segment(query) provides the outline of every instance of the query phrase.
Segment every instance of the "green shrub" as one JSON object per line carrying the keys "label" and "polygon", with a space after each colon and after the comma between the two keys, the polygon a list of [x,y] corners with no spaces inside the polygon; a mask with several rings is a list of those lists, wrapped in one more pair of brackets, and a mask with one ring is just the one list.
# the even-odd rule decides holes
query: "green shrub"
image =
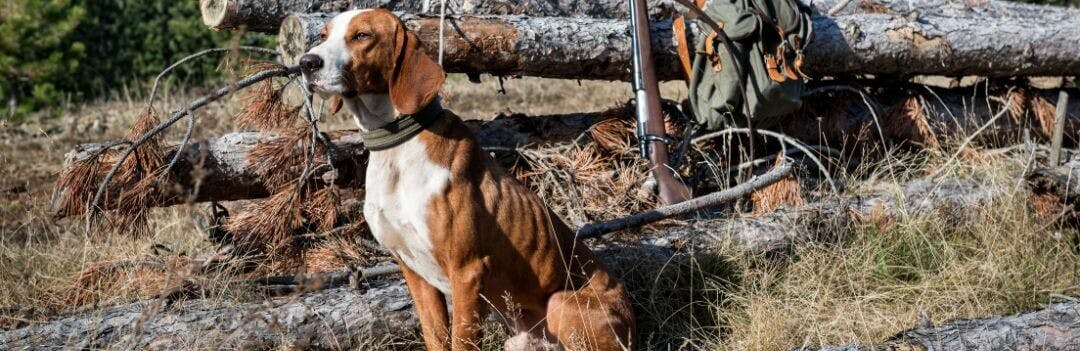
{"label": "green shrub", "polygon": [[71,1],[63,0],[49,1],[11,0],[0,13],[0,97],[8,107],[7,116],[21,115],[58,101],[62,95],[61,91],[78,84],[75,78],[70,72],[78,71],[86,54],[86,47],[81,41],[70,41],[85,15],[85,10]]}
{"label": "green shrub", "polygon": [[[7,0],[5,5],[0,5],[0,100],[6,105],[4,118],[20,119],[35,111],[44,111],[46,116],[64,97],[76,101],[103,95],[125,84],[138,86],[149,81],[166,66],[187,55],[208,48],[226,46],[235,40],[233,33],[211,31],[202,25],[196,0],[173,1],[167,0]],[[220,76],[215,59],[205,59],[182,66],[172,75],[173,79],[198,84]],[[244,45],[272,46],[270,36],[248,35],[238,41]]]}

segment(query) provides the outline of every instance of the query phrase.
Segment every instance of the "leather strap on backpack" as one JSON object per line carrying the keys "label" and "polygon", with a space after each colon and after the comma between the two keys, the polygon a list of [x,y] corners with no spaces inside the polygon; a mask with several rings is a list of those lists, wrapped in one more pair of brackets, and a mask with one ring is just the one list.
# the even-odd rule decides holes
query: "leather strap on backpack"
{"label": "leather strap on backpack", "polygon": [[[678,45],[677,52],[683,71],[685,79],[688,85],[691,78],[692,65],[693,57],[691,53],[690,44],[688,39],[685,18],[681,13],[675,17],[673,24],[673,32]],[[699,8],[702,8],[706,0],[694,0],[695,5]]]}

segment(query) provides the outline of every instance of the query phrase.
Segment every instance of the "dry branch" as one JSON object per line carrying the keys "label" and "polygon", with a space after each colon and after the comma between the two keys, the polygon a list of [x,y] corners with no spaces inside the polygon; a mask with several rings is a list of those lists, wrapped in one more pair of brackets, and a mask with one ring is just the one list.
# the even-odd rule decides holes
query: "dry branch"
{"label": "dry branch", "polygon": [[[272,33],[277,31],[283,20],[291,13],[336,12],[350,9],[377,8],[426,14],[439,14],[441,1],[435,0],[248,0],[200,0],[200,8],[204,24],[214,29],[243,29]],[[446,2],[446,10],[448,14],[492,15],[522,15],[536,17],[583,17],[624,19],[629,18],[628,6],[625,2],[616,0],[552,0],[530,1],[517,0],[507,1],[492,0],[464,1],[451,0]],[[654,17],[670,17],[675,10],[670,0],[651,0],[649,4],[650,14]]]}
{"label": "dry branch", "polygon": [[1072,301],[1061,303],[1056,303],[1039,310],[1006,316],[954,320],[938,326],[928,326],[916,328],[902,332],[879,344],[873,345],[848,345],[815,349],[821,351],[917,350],[983,350],[987,351],[1006,350],[1026,350],[1063,351],[1080,349],[1080,302]]}
{"label": "dry branch", "polygon": [[[989,0],[984,7],[957,7],[951,1],[925,1],[928,11],[898,11],[887,7],[830,17],[814,16],[814,40],[807,50],[806,71],[815,77],[846,75],[867,75],[901,77],[924,75],[1013,77],[1038,75],[1051,76],[1080,75],[1080,46],[1074,38],[1080,37],[1080,10],[1051,6],[1003,4],[998,0]],[[592,18],[454,15],[448,17],[444,66],[450,72],[537,76],[553,78],[622,80],[628,79],[630,34],[628,21]],[[279,33],[279,49],[286,63],[292,62],[316,42],[318,30],[330,15],[326,14],[294,15],[285,21]],[[659,77],[668,80],[681,78],[671,20],[659,19],[652,22],[652,44]],[[409,28],[416,32],[431,54],[437,52],[439,17],[412,13],[399,13]]]}
{"label": "dry branch", "polygon": [[592,238],[599,237],[605,234],[628,228],[639,227],[660,220],[701,210],[708,207],[714,207],[748,196],[753,192],[771,184],[775,183],[791,173],[793,166],[789,163],[784,163],[779,168],[731,188],[721,191],[693,198],[686,201],[642,212],[629,216],[607,221],[588,224],[577,230],[576,235],[581,238]]}

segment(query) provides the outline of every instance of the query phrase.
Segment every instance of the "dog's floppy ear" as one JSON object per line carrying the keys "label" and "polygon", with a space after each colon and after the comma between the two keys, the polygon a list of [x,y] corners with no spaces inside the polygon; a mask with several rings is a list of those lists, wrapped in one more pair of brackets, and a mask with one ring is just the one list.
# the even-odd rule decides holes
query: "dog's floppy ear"
{"label": "dog's floppy ear", "polygon": [[395,49],[396,55],[390,80],[390,96],[395,109],[402,114],[412,114],[419,111],[432,101],[443,84],[445,77],[445,73],[435,60],[429,57],[423,52],[418,39],[413,33],[406,31],[399,20],[395,32]]}

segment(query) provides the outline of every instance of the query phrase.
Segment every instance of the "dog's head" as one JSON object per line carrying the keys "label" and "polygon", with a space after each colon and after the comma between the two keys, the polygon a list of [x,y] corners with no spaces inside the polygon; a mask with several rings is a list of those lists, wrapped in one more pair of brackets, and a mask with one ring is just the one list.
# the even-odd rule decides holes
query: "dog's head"
{"label": "dog's head", "polygon": [[390,12],[382,9],[348,11],[340,14],[329,21],[321,33],[322,42],[301,57],[300,64],[306,86],[309,90],[322,96],[350,99],[360,95],[389,95],[394,108],[398,113],[407,114],[415,113],[431,102],[438,92],[445,78],[445,74],[439,65],[424,53],[417,37],[405,29],[401,20]]}

